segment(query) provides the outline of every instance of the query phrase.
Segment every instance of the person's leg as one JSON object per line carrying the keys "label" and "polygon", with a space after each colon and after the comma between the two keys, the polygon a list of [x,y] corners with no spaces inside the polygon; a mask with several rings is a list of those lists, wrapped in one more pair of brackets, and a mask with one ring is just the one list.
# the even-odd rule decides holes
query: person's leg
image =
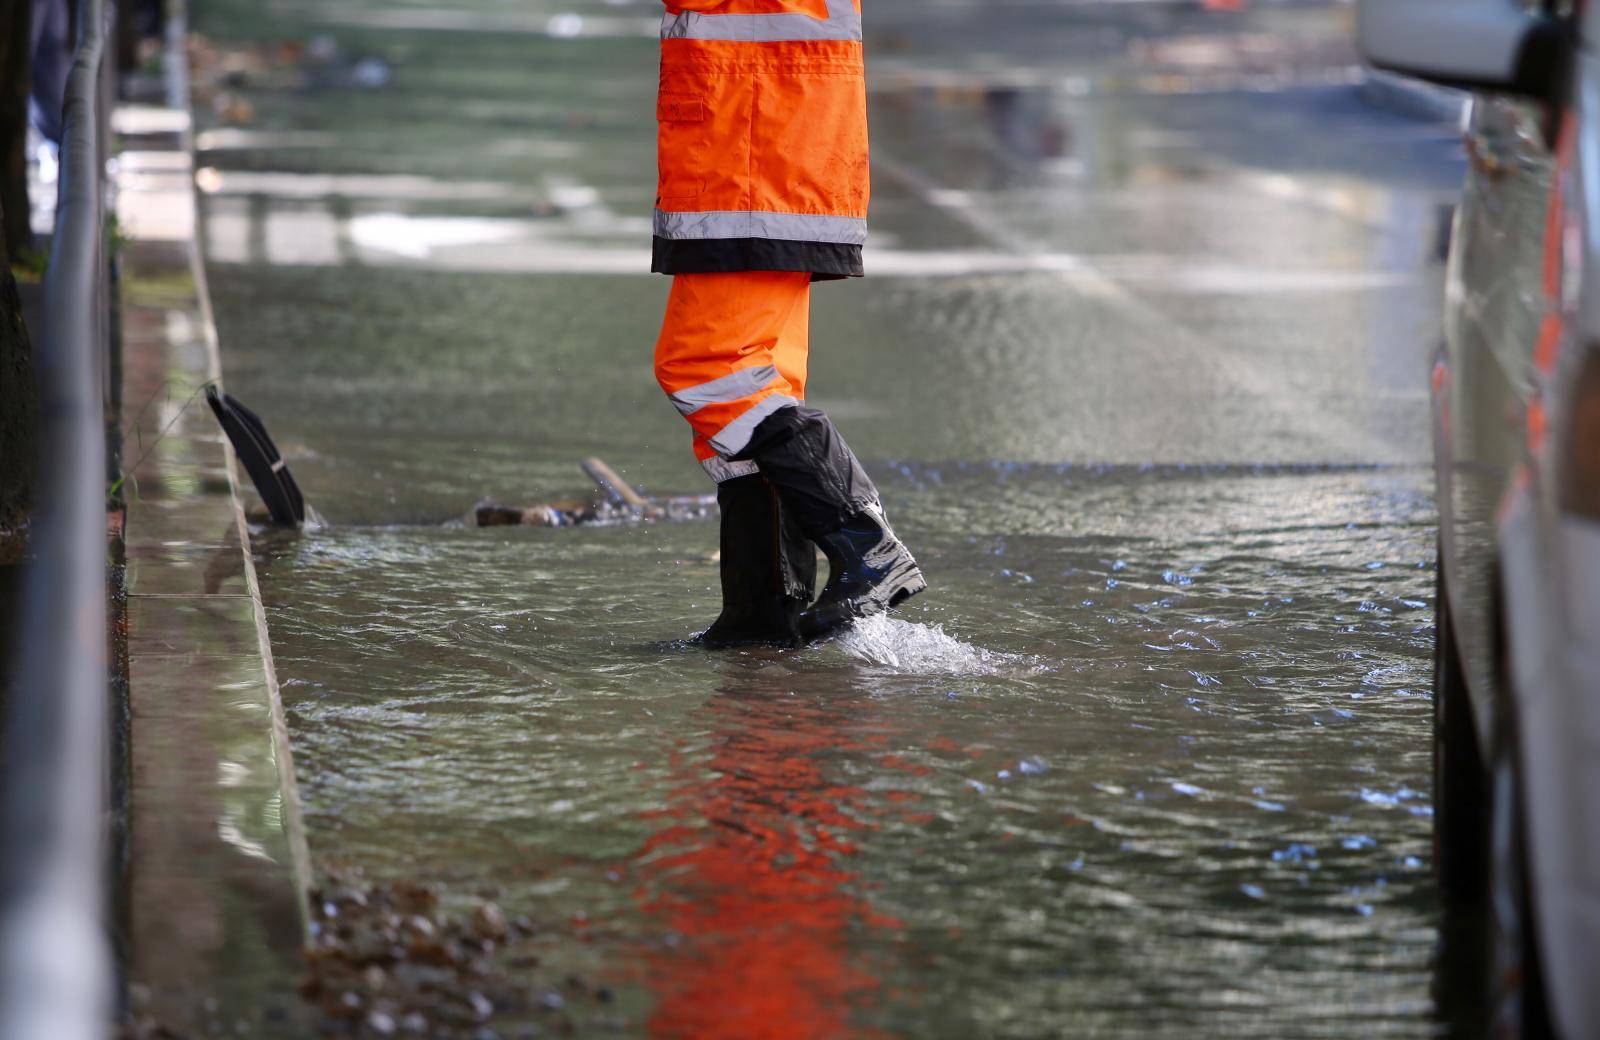
{"label": "person's leg", "polygon": [[774,363],[779,374],[788,386],[790,395],[803,405],[809,366],[810,281],[803,286],[800,299],[790,313],[788,320],[780,333],[774,352]]}
{"label": "person's leg", "polygon": [[[798,619],[798,633],[805,639],[821,637],[857,618],[890,609],[927,586],[915,562],[883,517],[877,490],[825,413],[803,405],[808,351],[809,277],[755,271],[747,274],[678,276],[657,353],[657,379],[696,431],[696,455],[719,483],[758,474],[773,487],[786,515],[805,537],[818,545],[830,561],[830,579],[819,600]],[[742,518],[732,526],[725,510],[724,537],[756,523]],[[725,554],[725,617],[732,608]],[[784,580],[791,597],[797,583]]]}
{"label": "person's leg", "polygon": [[674,281],[655,357],[657,381],[694,430],[694,453],[717,483],[721,515],[720,564],[723,607],[718,619],[700,638],[710,647],[757,642],[792,644],[800,642],[799,617],[815,593],[816,553],[789,517],[774,488],[751,462],[735,463],[714,442],[737,434],[741,418],[758,409],[763,413],[803,399],[809,276],[758,273],[679,275]]}
{"label": "person's leg", "polygon": [[[715,480],[756,472],[753,464],[732,465],[726,460],[744,448],[754,428],[771,413],[802,400],[807,346],[805,336],[810,284],[807,274],[782,272],[676,275],[655,354],[656,380],[695,431],[695,453]],[[790,375],[798,375],[800,386],[790,385]]]}

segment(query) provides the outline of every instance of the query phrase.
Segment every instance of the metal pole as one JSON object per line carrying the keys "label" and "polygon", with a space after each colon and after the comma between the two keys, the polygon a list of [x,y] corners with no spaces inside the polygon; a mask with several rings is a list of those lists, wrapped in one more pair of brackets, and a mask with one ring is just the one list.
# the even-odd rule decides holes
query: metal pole
{"label": "metal pole", "polygon": [[102,382],[105,272],[99,78],[107,24],[104,0],[78,0],[78,48],[66,91],[57,220],[45,293],[45,326],[37,359],[41,464],[32,526],[32,558],[22,588],[14,645],[17,659],[5,733],[8,759],[0,789],[0,1038],[84,1040],[105,1036],[111,1015],[112,967],[103,919],[107,764],[106,496]]}

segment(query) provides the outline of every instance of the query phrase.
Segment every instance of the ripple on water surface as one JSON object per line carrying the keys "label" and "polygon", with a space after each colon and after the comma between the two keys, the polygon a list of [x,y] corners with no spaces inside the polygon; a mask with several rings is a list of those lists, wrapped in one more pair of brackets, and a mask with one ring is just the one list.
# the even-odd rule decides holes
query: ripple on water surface
{"label": "ripple on water surface", "polygon": [[712,1027],[780,1013],[824,1036],[869,1028],[920,1036],[1152,1035],[1237,1036],[1418,1034],[1428,1031],[1427,976],[1433,933],[1427,865],[1431,518],[1425,474],[1407,471],[1105,472],[906,468],[883,481],[886,500],[933,586],[897,616],[865,623],[829,646],[707,654],[685,641],[718,606],[711,524],[586,531],[334,527],[260,549],[314,850],[322,860],[498,891],[507,908],[553,922],[549,960],[614,981],[616,1029],[665,1035],[733,1035]]}

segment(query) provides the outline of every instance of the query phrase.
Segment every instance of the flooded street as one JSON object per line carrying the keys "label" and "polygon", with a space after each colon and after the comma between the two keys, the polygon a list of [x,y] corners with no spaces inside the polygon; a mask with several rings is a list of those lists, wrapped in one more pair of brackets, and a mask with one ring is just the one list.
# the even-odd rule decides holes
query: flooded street
{"label": "flooded street", "polygon": [[709,490],[648,365],[668,282],[646,271],[653,172],[654,2],[209,3],[197,11],[214,117],[199,135],[207,261],[230,390],[264,416],[326,528],[256,542],[314,860],[379,879],[432,881],[540,922],[541,971],[605,986],[613,999],[561,998],[578,1034],[669,1037],[1430,1036],[1436,915],[1429,869],[1433,524],[1424,387],[1440,306],[1439,223],[1462,173],[1452,125],[1394,111],[1360,81],[1342,5],[1274,4],[1232,15],[1185,4],[866,0],[876,191],[865,281],[817,287],[810,391],[860,453],[932,586],[904,610],[819,648],[708,653],[689,642],[719,608],[713,522],[553,530],[449,525],[480,499],[532,504],[589,493],[578,460],[596,454],[654,495]]}

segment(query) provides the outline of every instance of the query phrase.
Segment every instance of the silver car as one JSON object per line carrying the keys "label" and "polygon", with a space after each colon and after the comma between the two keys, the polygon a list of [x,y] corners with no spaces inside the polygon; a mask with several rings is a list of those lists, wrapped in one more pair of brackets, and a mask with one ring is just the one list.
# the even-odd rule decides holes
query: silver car
{"label": "silver car", "polygon": [[1600,1038],[1600,51],[1600,3],[1499,0],[1361,0],[1359,41],[1369,61],[1381,68],[1475,91],[1464,126],[1470,170],[1456,218],[1448,268],[1445,340],[1432,374],[1440,552],[1435,694],[1436,862],[1450,920],[1480,920],[1484,926],[1447,929],[1478,969],[1444,987],[1446,1000],[1498,1033]]}

